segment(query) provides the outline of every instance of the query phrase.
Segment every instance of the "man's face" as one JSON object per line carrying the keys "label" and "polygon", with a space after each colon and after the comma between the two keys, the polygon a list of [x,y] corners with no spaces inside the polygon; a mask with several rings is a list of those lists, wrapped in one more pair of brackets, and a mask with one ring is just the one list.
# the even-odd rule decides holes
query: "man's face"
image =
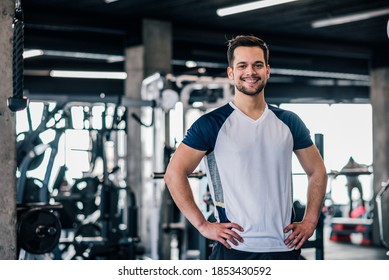
{"label": "man's face", "polygon": [[265,64],[264,54],[262,49],[258,47],[237,47],[234,52],[233,67],[228,67],[227,71],[229,79],[234,81],[235,86],[238,91],[244,94],[252,96],[258,95],[259,93],[263,92],[270,74],[270,66]]}

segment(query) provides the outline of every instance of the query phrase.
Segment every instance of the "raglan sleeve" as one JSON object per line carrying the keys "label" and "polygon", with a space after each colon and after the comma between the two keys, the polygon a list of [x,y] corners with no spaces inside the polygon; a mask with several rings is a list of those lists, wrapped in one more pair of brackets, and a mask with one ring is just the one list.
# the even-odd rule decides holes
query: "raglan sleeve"
{"label": "raglan sleeve", "polygon": [[309,130],[301,118],[296,114],[292,112],[291,113],[291,128],[293,136],[294,145],[293,146],[293,150],[297,150],[306,148],[311,146],[313,143]]}
{"label": "raglan sleeve", "polygon": [[186,145],[197,150],[210,152],[213,148],[213,133],[212,124],[209,118],[205,115],[203,115],[193,123],[186,133],[182,141]]}

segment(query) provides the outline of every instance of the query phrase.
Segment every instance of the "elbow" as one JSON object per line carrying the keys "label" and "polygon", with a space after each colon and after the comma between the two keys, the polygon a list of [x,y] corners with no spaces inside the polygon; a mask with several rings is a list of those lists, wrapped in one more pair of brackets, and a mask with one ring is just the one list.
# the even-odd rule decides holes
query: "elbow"
{"label": "elbow", "polygon": [[166,171],[163,178],[166,185],[170,185],[169,184],[171,180],[170,173],[167,171]]}
{"label": "elbow", "polygon": [[163,178],[165,183],[168,188],[170,187],[168,186],[170,186],[173,179],[173,177],[172,172],[170,168],[168,168],[165,173],[164,178]]}

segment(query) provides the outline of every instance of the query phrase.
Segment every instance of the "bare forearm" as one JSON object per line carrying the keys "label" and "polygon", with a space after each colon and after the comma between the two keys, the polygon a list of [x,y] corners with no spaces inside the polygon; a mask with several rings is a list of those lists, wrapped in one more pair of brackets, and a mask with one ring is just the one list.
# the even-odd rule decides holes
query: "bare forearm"
{"label": "bare forearm", "polygon": [[191,188],[188,180],[186,176],[181,175],[174,175],[168,174],[165,177],[165,181],[175,203],[182,213],[195,228],[199,229],[206,221],[202,213],[195,202]]}
{"label": "bare forearm", "polygon": [[309,177],[308,186],[307,201],[307,205],[304,220],[308,222],[312,223],[316,226],[319,217],[321,212],[323,200],[325,195],[327,183],[327,176],[325,170],[313,175]]}
{"label": "bare forearm", "polygon": [[230,244],[228,242],[238,245],[238,241],[243,243],[243,239],[233,229],[243,231],[243,229],[238,225],[234,223],[211,223],[207,221],[194,200],[193,194],[188,180],[188,176],[198,165],[200,161],[205,154],[205,151],[197,151],[183,144],[177,148],[177,149],[171,161],[168,166],[164,179],[175,203],[185,217],[203,236],[209,239],[218,241],[226,247],[231,248]]}
{"label": "bare forearm", "polygon": [[169,175],[165,177],[165,181],[174,200],[177,206],[184,215],[195,228],[205,237],[212,240],[217,240],[226,247],[230,249],[232,247],[228,242],[238,245],[238,241],[243,242],[242,237],[236,232],[231,229],[243,231],[243,228],[237,224],[233,223],[211,223],[207,221],[196,204],[188,181],[185,176],[176,176],[170,177]]}
{"label": "bare forearm", "polygon": [[320,167],[316,172],[308,176],[308,197],[306,209],[304,217],[302,222],[294,223],[289,224],[288,226],[284,228],[284,233],[291,231],[293,232],[286,238],[284,242],[291,248],[299,249],[303,246],[304,242],[310,238],[314,232],[317,226],[318,221],[322,207],[323,200],[326,190],[327,180],[327,176],[325,170],[321,170]]}

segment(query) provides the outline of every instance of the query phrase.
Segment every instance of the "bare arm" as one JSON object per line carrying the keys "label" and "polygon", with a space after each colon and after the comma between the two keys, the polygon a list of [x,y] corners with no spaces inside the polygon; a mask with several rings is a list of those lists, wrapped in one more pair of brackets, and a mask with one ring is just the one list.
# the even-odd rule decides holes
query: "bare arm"
{"label": "bare arm", "polygon": [[300,249],[304,242],[310,238],[316,228],[319,217],[321,212],[323,200],[326,192],[327,182],[327,176],[326,169],[320,154],[315,145],[313,145],[307,148],[294,151],[308,177],[308,181],[307,204],[303,220],[299,223],[295,223],[288,225],[285,229],[285,233],[293,229],[293,233],[285,240],[285,243],[292,247],[296,246],[296,249]]}
{"label": "bare arm", "polygon": [[180,144],[174,154],[168,166],[164,179],[173,199],[177,206],[183,214],[189,221],[201,234],[207,238],[218,241],[228,248],[232,247],[225,241],[228,240],[238,246],[237,240],[242,241],[242,238],[234,231],[230,229],[234,228],[241,231],[243,230],[240,226],[234,223],[211,223],[207,221],[195,202],[191,188],[188,179],[188,175],[193,172],[198,165],[205,154],[205,151],[198,151],[184,144]]}

